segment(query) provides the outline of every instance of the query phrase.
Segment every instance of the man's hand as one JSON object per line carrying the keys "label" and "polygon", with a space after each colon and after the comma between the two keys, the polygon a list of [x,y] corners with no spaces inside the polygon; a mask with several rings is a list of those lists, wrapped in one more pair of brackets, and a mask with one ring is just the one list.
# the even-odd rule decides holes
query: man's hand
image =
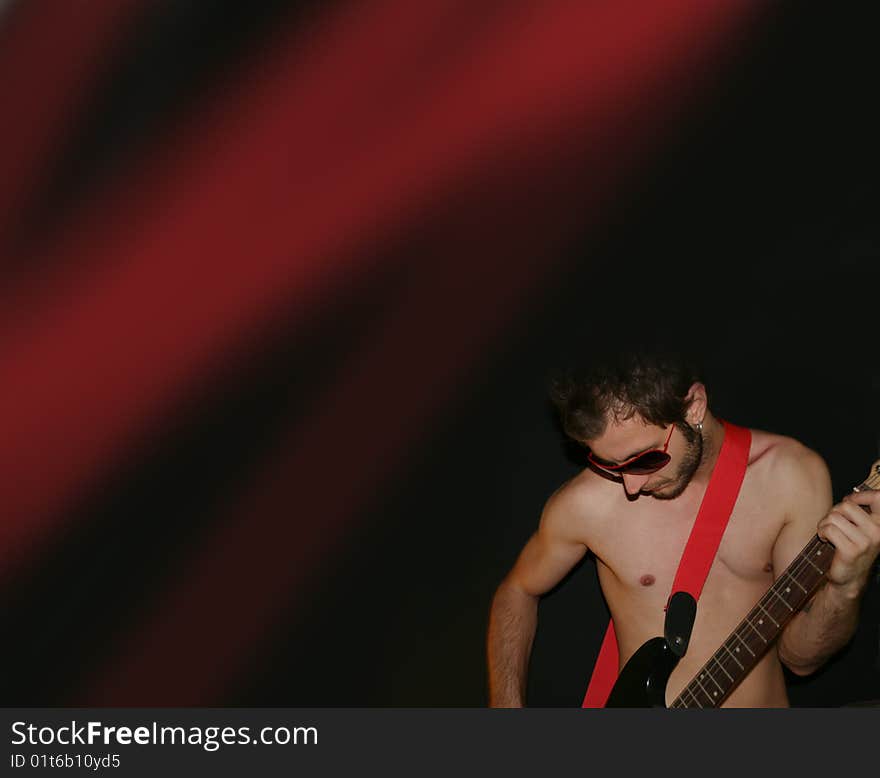
{"label": "man's hand", "polygon": [[833,544],[836,550],[827,577],[830,585],[836,588],[839,594],[848,599],[858,598],[867,584],[871,568],[880,551],[880,490],[866,490],[846,495],[841,502],[835,504],[826,516],[819,522],[817,530],[819,537]]}

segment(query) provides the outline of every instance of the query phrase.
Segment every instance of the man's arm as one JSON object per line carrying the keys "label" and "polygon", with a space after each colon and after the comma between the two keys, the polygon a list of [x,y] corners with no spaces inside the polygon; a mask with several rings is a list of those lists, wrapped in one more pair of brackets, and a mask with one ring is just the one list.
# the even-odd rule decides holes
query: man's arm
{"label": "man's arm", "polygon": [[587,551],[586,545],[572,536],[575,523],[572,513],[572,499],[558,492],[547,501],[538,529],[525,545],[513,567],[496,590],[490,610],[487,643],[490,707],[522,707],[524,703],[528,664],[537,625],[537,613],[540,596],[555,586],[577,563]]}
{"label": "man's arm", "polygon": [[866,491],[847,495],[831,509],[818,525],[817,532],[820,537],[835,546],[835,552],[826,582],[803,611],[788,626],[779,647],[780,657],[793,672],[799,675],[807,675],[813,672],[850,641],[857,627],[861,601],[869,580],[871,568],[880,551],[880,491]]}

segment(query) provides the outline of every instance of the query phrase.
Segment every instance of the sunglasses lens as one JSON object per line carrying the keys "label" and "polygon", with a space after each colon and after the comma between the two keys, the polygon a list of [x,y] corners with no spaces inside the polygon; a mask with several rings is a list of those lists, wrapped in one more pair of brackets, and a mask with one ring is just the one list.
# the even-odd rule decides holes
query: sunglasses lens
{"label": "sunglasses lens", "polygon": [[671,459],[670,455],[661,451],[650,451],[621,468],[619,471],[636,475],[643,475],[653,473],[665,466]]}

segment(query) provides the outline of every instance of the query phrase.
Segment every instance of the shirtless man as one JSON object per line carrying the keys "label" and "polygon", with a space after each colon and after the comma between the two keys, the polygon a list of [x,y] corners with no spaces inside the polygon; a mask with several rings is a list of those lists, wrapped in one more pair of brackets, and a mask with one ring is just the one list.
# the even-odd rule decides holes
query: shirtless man
{"label": "shirtless man", "polygon": [[[724,426],[710,411],[705,387],[683,361],[656,360],[649,354],[628,354],[627,372],[594,372],[559,386],[554,397],[567,434],[590,449],[591,465],[562,486],[548,499],[537,528],[493,597],[488,629],[489,703],[491,707],[518,707],[524,704],[527,668],[537,622],[538,601],[590,550],[595,554],[601,588],[614,620],[621,668],[644,642],[663,633],[664,610],[680,558],[717,459],[724,435]],[[782,662],[799,676],[812,673],[851,639],[857,625],[859,603],[880,548],[880,492],[852,494],[833,507],[829,470],[820,456],[792,438],[751,429],[751,446],[742,487],[701,594],[688,650],[668,680],[665,703],[674,699],[816,532],[837,549],[825,584],[783,631],[779,639],[723,703],[729,707],[788,707]],[[639,474],[602,468],[618,466],[652,449],[669,453],[669,461],[653,473]],[[873,516],[858,506],[873,506]]]}

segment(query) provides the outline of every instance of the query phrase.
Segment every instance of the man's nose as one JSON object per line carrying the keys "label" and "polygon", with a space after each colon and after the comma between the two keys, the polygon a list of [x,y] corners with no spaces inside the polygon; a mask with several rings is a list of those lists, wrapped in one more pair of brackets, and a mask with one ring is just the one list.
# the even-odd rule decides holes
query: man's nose
{"label": "man's nose", "polygon": [[633,495],[638,493],[644,485],[650,478],[650,474],[644,475],[624,474],[622,476],[624,487],[628,495]]}

